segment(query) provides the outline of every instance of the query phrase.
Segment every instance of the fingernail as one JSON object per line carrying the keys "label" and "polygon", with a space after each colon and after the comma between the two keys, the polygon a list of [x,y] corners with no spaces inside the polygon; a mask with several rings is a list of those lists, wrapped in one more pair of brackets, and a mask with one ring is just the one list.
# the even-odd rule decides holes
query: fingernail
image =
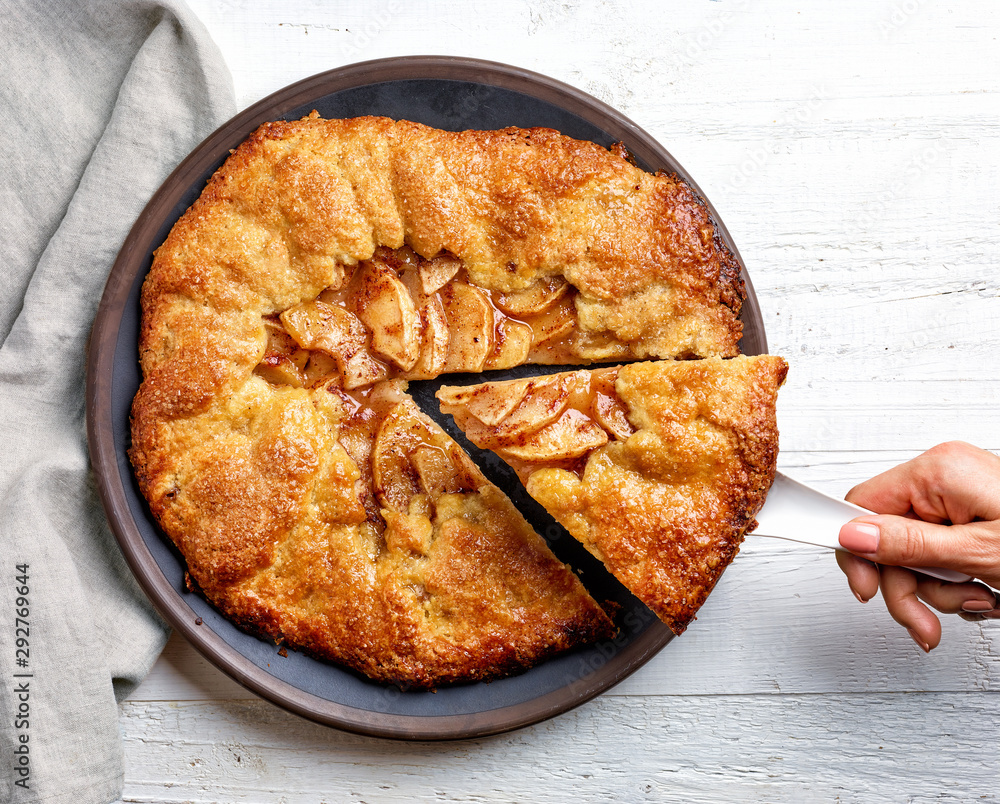
{"label": "fingernail", "polygon": [[850,522],[841,527],[839,538],[841,546],[852,552],[869,554],[876,552],[879,542],[879,526],[867,523]]}
{"label": "fingernail", "polygon": [[864,604],[868,602],[867,599],[863,598],[857,591],[852,589],[853,594],[860,603]]}
{"label": "fingernail", "polygon": [[995,604],[981,600],[968,600],[962,604],[962,610],[971,613],[979,613],[991,611],[996,607]]}
{"label": "fingernail", "polygon": [[929,644],[921,640],[918,634],[912,629],[907,629],[908,633],[916,644],[926,653],[930,653],[930,648]]}

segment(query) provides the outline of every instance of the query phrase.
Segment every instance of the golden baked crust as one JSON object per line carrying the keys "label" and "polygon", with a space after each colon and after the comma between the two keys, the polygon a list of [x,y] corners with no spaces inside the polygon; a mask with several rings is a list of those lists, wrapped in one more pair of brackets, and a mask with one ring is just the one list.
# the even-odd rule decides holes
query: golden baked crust
{"label": "golden baked crust", "polygon": [[[648,356],[735,355],[741,330],[738,314],[745,294],[735,258],[720,242],[707,211],[686,185],[672,177],[644,173],[615,152],[544,129],[451,133],[382,118],[325,121],[314,116],[298,121],[265,124],[234,152],[158,249],[142,291],[141,365],[144,379],[133,404],[131,457],[140,487],[156,519],[187,560],[191,577],[213,603],[245,628],[353,667],[377,679],[424,687],[506,674],[561,650],[613,633],[607,616],[504,498],[406,398],[399,380],[536,363],[574,363]],[[438,477],[444,465],[466,481],[454,489]]]}
{"label": "golden baked crust", "polygon": [[774,477],[779,443],[774,404],[788,367],[781,357],[760,356],[702,360],[651,362],[523,380],[438,390],[442,405],[477,446],[494,450],[516,469],[529,492],[595,556],[678,635],[684,631],[737,551],[745,533],[751,530]]}

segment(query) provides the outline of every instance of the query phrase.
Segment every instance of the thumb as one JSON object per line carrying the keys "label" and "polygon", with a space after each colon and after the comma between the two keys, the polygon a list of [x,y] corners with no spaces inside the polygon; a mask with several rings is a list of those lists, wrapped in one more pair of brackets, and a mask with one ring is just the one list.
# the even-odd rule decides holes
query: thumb
{"label": "thumb", "polygon": [[873,515],[856,518],[842,527],[839,536],[841,546],[853,553],[880,564],[916,567],[938,567],[960,570],[969,574],[976,574],[970,565],[977,564],[981,546],[980,523],[960,525],[941,525],[894,515]]}

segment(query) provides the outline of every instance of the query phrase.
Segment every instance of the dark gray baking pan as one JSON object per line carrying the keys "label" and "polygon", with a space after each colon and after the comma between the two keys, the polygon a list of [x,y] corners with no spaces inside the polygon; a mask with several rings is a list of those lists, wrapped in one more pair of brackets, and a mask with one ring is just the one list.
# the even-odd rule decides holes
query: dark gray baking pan
{"label": "dark gray baking pan", "polygon": [[[222,126],[185,159],[153,197],[133,227],[112,270],[95,321],[88,360],[87,416],[90,450],[100,492],[112,528],[137,579],[160,613],[213,664],[255,693],[292,712],[327,725],[373,736],[420,740],[470,738],[506,731],[546,719],[587,701],[626,678],[668,644],[672,634],[525,494],[513,473],[494,456],[469,448],[490,478],[506,491],[564,562],[569,562],[598,601],[612,601],[620,636],[549,661],[522,674],[494,682],[445,687],[433,693],[408,691],[375,683],[348,670],[292,651],[280,656],[277,645],[248,635],[233,626],[199,595],[184,591],[184,562],[166,537],[158,530],[136,486],[128,460],[130,404],[141,380],[138,362],[139,292],[155,249],[231,151],[264,121],[300,118],[315,109],[325,118],[377,115],[410,120],[449,130],[543,126],[607,146],[622,141],[643,169],[674,172],[690,184],[710,208],[724,240],[743,265],[733,240],[691,177],[661,145],[622,114],[582,92],[555,80],[514,67],[464,58],[427,56],[386,59],[345,66],[298,82],[253,105]],[[744,267],[748,298],[742,310],[744,353],[766,352],[765,332],[757,301]],[[437,382],[411,383],[411,391],[422,407],[464,445],[468,445],[432,399]],[[450,381],[476,381],[478,377],[451,377]]]}

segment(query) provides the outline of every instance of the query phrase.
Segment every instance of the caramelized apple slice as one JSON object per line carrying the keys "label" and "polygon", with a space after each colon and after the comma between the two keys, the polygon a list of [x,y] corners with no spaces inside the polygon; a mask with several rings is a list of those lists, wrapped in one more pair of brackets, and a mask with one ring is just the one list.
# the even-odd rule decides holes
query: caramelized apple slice
{"label": "caramelized apple slice", "polygon": [[292,387],[302,387],[308,382],[303,376],[302,372],[285,355],[268,353],[255,368],[254,373],[273,385],[286,385]]}
{"label": "caramelized apple slice", "polygon": [[563,277],[551,277],[538,280],[523,290],[507,293],[497,294],[495,300],[496,306],[510,315],[519,316],[528,316],[538,314],[550,308],[567,292],[569,285]]}
{"label": "caramelized apple slice", "polygon": [[627,418],[627,410],[616,395],[612,396],[601,393],[596,393],[593,400],[592,413],[597,421],[618,440],[626,440],[636,431]]}
{"label": "caramelized apple slice", "polygon": [[452,280],[461,268],[462,264],[458,258],[449,254],[444,254],[430,260],[422,261],[419,266],[419,274],[423,290],[428,296],[434,294]]}
{"label": "caramelized apple slice", "polygon": [[344,359],[341,371],[345,389],[350,390],[370,385],[387,377],[386,367],[380,362],[372,358],[367,350],[363,349]]}
{"label": "caramelized apple slice", "polygon": [[320,301],[312,301],[299,304],[282,312],[279,317],[285,329],[302,349],[311,349],[338,350],[345,341],[353,340],[357,332],[363,333],[364,329],[354,316],[345,317],[342,310]]}
{"label": "caramelized apple slice", "polygon": [[593,373],[591,388],[593,395],[591,406],[591,413],[600,424],[618,440],[627,440],[635,431],[627,416],[628,410],[616,392],[615,385],[618,368]]}
{"label": "caramelized apple slice", "polygon": [[568,377],[565,375],[560,377],[542,378],[533,379],[529,383],[523,400],[495,429],[497,436],[502,439],[517,438],[527,433],[534,432],[557,420],[569,404],[570,392]]}
{"label": "caramelized apple slice", "polygon": [[438,296],[432,296],[422,304],[419,312],[422,329],[422,334],[420,355],[409,376],[416,378],[432,378],[438,376],[444,369],[448,357],[450,336],[442,302]]}
{"label": "caramelized apple slice", "polygon": [[484,368],[489,369],[503,369],[523,364],[527,359],[533,339],[532,327],[525,323],[504,317],[496,324],[495,335],[496,344],[492,353],[486,361]]}
{"label": "caramelized apple slice", "polygon": [[415,408],[409,402],[401,402],[390,412],[379,428],[372,452],[372,464],[374,485],[376,496],[382,507],[406,513],[408,509],[410,499],[421,491],[417,478],[411,467],[409,454],[429,441],[429,433],[426,426],[419,417]]}
{"label": "caramelized apple slice", "polygon": [[416,471],[418,482],[423,492],[433,499],[445,492],[455,473],[451,462],[444,450],[428,445],[423,445],[414,449],[410,457],[411,464]]}
{"label": "caramelized apple slice", "polygon": [[444,371],[478,372],[482,370],[494,347],[494,331],[493,308],[482,290],[462,282],[451,282],[441,290],[441,297],[450,333],[450,343]]}
{"label": "caramelized apple slice", "polygon": [[324,352],[316,350],[309,354],[309,359],[304,371],[306,386],[313,387],[321,383],[332,381],[337,384],[342,384],[342,378],[340,368],[336,358]]}
{"label": "caramelized apple slice", "polygon": [[572,297],[566,296],[557,304],[530,322],[534,335],[532,346],[532,350],[544,349],[568,334],[575,328],[577,321],[576,311]]}
{"label": "caramelized apple slice", "polygon": [[604,445],[608,442],[608,434],[604,429],[585,414],[575,409],[569,408],[556,421],[524,438],[501,446],[496,450],[517,460],[529,463],[544,463],[559,462],[581,457],[588,452]]}
{"label": "caramelized apple slice", "polygon": [[481,484],[467,469],[462,460],[456,460],[456,456],[438,446],[425,445],[415,448],[410,457],[411,463],[416,472],[421,489],[432,500],[436,500],[441,494],[466,492],[478,488]]}
{"label": "caramelized apple slice", "polygon": [[485,425],[495,426],[509,415],[523,400],[532,381],[527,379],[513,381],[479,385],[470,388],[449,386],[441,387],[436,395],[447,413],[451,407],[463,408]]}
{"label": "caramelized apple slice", "polygon": [[[475,417],[463,417],[463,405],[449,402],[449,395],[460,389],[444,387],[437,392],[438,399],[442,401],[442,411],[461,417],[458,422],[472,442],[482,448],[494,449],[507,444],[520,441],[557,420],[570,404],[569,374],[550,378],[531,379],[521,390],[523,380],[490,384],[490,393],[506,394],[509,387],[511,396],[521,396],[521,401],[495,425],[486,425]],[[488,407],[488,400],[483,400],[481,409]]]}
{"label": "caramelized apple slice", "polygon": [[370,261],[362,264],[358,281],[358,290],[355,298],[358,316],[371,333],[371,343],[372,349],[404,370],[413,368],[420,354],[420,318],[409,292],[394,271],[381,263]]}
{"label": "caramelized apple slice", "polygon": [[263,320],[264,330],[267,341],[265,349],[266,353],[274,352],[281,353],[291,358],[300,370],[308,359],[308,354],[305,350],[301,350],[299,346],[283,326],[279,320],[269,317]]}
{"label": "caramelized apple slice", "polygon": [[[369,407],[357,404],[354,399],[335,388],[330,391],[341,397],[345,410],[350,411],[353,406],[357,405],[341,424],[337,436],[339,442],[361,471],[363,479],[361,486],[363,490],[371,487],[371,470],[370,458],[379,422],[377,413]],[[378,514],[377,506],[372,503],[370,492],[362,500],[366,510],[374,520]]]}
{"label": "caramelized apple slice", "polygon": [[345,310],[317,301],[311,301],[300,304],[281,313],[280,318],[287,331],[302,348],[319,350],[331,355],[336,360],[344,381],[344,387],[349,390],[371,384],[387,376],[386,367],[370,355],[367,349],[367,334],[361,321]]}
{"label": "caramelized apple slice", "polygon": [[263,357],[255,369],[256,374],[271,383],[277,385],[288,385],[294,387],[301,387],[307,382],[303,373],[310,356],[308,351],[301,349],[278,321],[265,319],[264,326],[267,340]]}
{"label": "caramelized apple slice", "polygon": [[407,513],[412,496],[423,493],[434,499],[442,494],[477,489],[483,484],[475,467],[454,442],[432,422],[421,415],[412,400],[404,400],[393,408],[379,428],[372,451],[372,465],[374,486],[377,499],[384,508]]}

